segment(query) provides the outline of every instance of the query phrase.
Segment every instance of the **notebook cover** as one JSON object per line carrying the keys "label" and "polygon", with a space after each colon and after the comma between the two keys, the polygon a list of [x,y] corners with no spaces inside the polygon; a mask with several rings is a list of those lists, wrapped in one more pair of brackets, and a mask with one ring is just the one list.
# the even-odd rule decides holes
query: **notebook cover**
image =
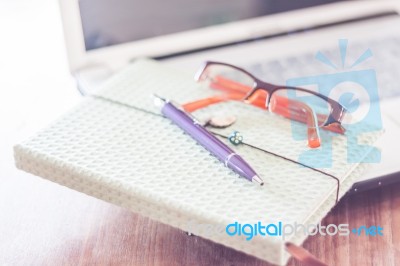
{"label": "notebook cover", "polygon": [[[211,225],[215,228],[222,228],[234,222],[244,223],[290,223],[317,224],[336,203],[338,182],[330,176],[298,164],[299,157],[307,148],[304,141],[293,140],[290,121],[266,114],[264,110],[240,103],[231,102],[208,108],[194,114],[201,118],[216,112],[231,113],[238,117],[238,122],[228,129],[213,130],[223,142],[228,143],[226,137],[232,130],[239,130],[245,137],[245,144],[231,147],[248,161],[263,178],[266,184],[261,187],[240,178],[168,120],[162,117],[152,103],[152,94],[156,93],[182,103],[216,94],[211,90],[194,83],[191,76],[168,68],[150,60],[139,60],[112,78],[94,95],[86,97],[76,108],[31,138],[15,146],[15,160],[18,168],[70,188],[126,208],[161,222],[279,265],[285,265],[290,255],[284,250],[284,242],[289,241],[300,245],[307,237],[299,232],[284,240],[280,237],[256,236],[248,242],[245,236],[230,236],[224,232],[212,233],[200,225]],[[332,167],[317,169],[336,176],[340,181],[339,199],[362,173],[367,164],[349,164],[343,155],[346,151],[345,138],[333,138]],[[360,136],[360,142],[367,144],[373,144],[380,135],[376,132]],[[357,156],[367,156],[365,152]]]}

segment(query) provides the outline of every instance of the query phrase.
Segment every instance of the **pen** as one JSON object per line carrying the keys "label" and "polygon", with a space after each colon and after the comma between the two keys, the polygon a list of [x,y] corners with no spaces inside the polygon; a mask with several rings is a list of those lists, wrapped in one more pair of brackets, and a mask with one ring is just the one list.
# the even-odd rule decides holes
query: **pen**
{"label": "pen", "polygon": [[168,100],[167,100],[155,95],[155,97],[162,103],[161,110],[162,114],[173,122],[194,139],[229,168],[241,176],[260,185],[264,184],[263,180],[261,179],[246,161],[206,129],[197,121],[185,112],[177,107]]}

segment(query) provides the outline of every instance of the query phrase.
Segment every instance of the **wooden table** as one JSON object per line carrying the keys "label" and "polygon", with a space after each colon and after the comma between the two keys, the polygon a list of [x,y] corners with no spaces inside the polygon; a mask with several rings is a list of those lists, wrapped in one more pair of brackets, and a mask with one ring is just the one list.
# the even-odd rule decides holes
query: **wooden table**
{"label": "wooden table", "polygon": [[[0,78],[0,265],[269,265],[265,262],[195,236],[187,236],[184,232],[156,222],[109,204],[15,169],[12,156],[12,145],[46,124],[78,101],[80,97],[74,87],[74,83],[68,73],[56,0],[39,0],[33,1],[17,0],[1,2],[0,7],[0,30],[5,37],[0,52],[0,73],[8,73]],[[384,227],[384,237],[351,236],[347,237],[310,237],[303,246],[330,265],[400,265],[400,184],[344,198],[322,223],[348,223],[355,226],[366,225],[379,225]],[[301,265],[291,260],[290,265]]]}

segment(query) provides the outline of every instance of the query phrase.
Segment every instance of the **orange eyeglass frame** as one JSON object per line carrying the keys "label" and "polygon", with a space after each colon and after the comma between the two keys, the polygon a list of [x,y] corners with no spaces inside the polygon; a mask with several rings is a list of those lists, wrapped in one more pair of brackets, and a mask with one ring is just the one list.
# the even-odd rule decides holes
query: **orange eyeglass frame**
{"label": "orange eyeglass frame", "polygon": [[[290,119],[307,124],[308,128],[308,144],[310,148],[318,148],[321,144],[317,123],[326,119],[326,115],[320,114],[316,115],[312,109],[305,103],[280,96],[275,96],[273,104],[271,101],[270,105],[273,105],[274,111],[276,113]],[[224,94],[218,95],[184,104],[183,109],[188,112],[192,112],[210,105],[231,100],[242,101],[253,88],[217,75],[210,83],[210,87],[217,90],[227,92]],[[267,91],[259,90],[249,97],[245,102],[260,108],[265,109],[270,108],[266,104],[266,100],[268,96]],[[345,133],[338,127],[332,126],[324,127],[324,129],[341,134]]]}

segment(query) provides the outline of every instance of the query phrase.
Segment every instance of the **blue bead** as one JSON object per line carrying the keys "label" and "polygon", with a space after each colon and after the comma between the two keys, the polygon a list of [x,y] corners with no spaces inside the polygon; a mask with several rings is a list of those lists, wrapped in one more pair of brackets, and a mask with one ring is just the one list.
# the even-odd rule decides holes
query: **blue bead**
{"label": "blue bead", "polygon": [[234,145],[238,145],[242,143],[243,141],[243,136],[239,133],[241,132],[235,131],[233,131],[228,137],[229,141]]}

